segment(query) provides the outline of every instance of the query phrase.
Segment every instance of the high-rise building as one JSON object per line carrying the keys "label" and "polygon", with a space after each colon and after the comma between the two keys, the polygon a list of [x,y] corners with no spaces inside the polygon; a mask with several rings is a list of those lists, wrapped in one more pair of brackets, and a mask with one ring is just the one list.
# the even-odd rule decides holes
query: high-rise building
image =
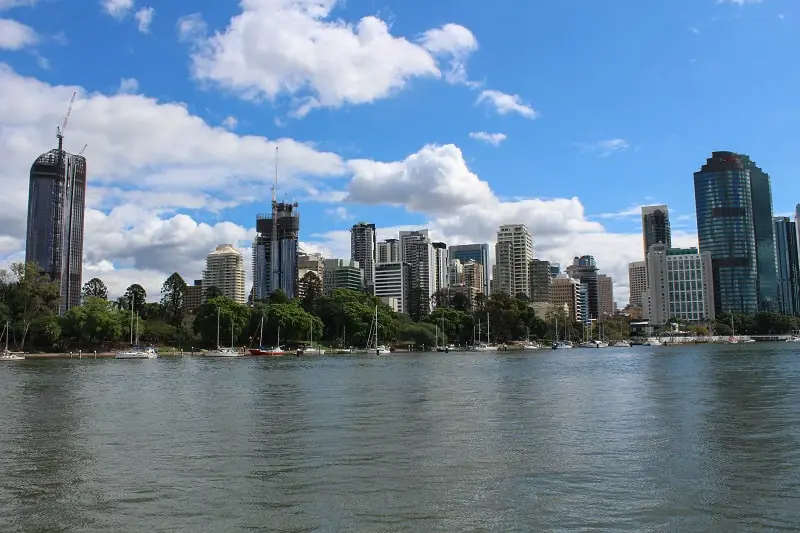
{"label": "high-rise building", "polygon": [[529,266],[529,275],[530,297],[530,302],[546,303],[550,302],[551,283],[552,283],[550,264],[549,262],[537,259],[531,259]]}
{"label": "high-rise building", "polygon": [[774,217],[774,233],[776,246],[778,287],[778,297],[779,311],[784,314],[791,315],[800,315],[800,264],[798,254],[798,243],[796,223],[788,217]]}
{"label": "high-rise building", "polygon": [[483,279],[484,294],[489,294],[489,284],[491,271],[489,257],[489,245],[485,243],[481,244],[470,244],[451,246],[449,250],[449,256],[451,260],[456,259],[460,261],[464,264],[471,260],[480,264],[483,269],[484,281]]}
{"label": "high-rise building", "polygon": [[410,269],[410,275],[411,291],[409,297],[409,307],[416,305],[421,316],[427,315],[431,311],[433,303],[432,298],[435,292],[435,272],[436,266],[434,248],[429,238],[427,229],[415,231],[399,231],[401,260],[408,264]]}
{"label": "high-rise building", "polygon": [[501,225],[497,233],[496,256],[497,275],[495,288],[500,292],[515,296],[520,293],[530,297],[529,276],[529,265],[533,257],[532,234],[524,224]]}
{"label": "high-rise building", "polygon": [[578,280],[564,276],[562,277],[553,278],[551,288],[551,305],[561,308],[566,305],[569,311],[569,316],[572,321],[581,321],[583,316],[580,291],[581,284]]}
{"label": "high-rise building", "polygon": [[363,278],[365,287],[370,288],[370,293],[374,284],[374,271],[377,260],[377,254],[376,231],[375,224],[370,224],[361,222],[354,225],[351,229],[351,259],[357,261],[364,273]]}
{"label": "high-rise building", "polygon": [[585,325],[591,325],[591,318],[589,312],[589,289],[587,283],[580,283],[578,286],[578,292],[579,306],[576,310],[576,316],[575,320],[582,322]]}
{"label": "high-rise building", "polygon": [[482,264],[474,260],[468,260],[463,266],[463,284],[474,289],[475,294],[487,294],[485,284],[485,270]]}
{"label": "high-rise building", "polygon": [[614,302],[613,283],[613,279],[605,274],[599,274],[597,278],[598,286],[598,297],[599,317],[609,316],[613,316],[616,311]]}
{"label": "high-rise building", "polygon": [[667,248],[671,248],[671,232],[668,208],[666,205],[656,205],[654,206],[643,206],[641,210],[644,253],[645,257],[650,247],[654,244],[664,244]]}
{"label": "high-rise building", "polygon": [[243,258],[240,252],[230,244],[219,244],[215,250],[208,254],[206,261],[206,268],[203,274],[202,286],[204,291],[208,291],[212,287],[216,287],[221,294],[240,304],[245,304],[245,275]]}
{"label": "high-rise building", "polygon": [[550,275],[552,279],[561,275],[561,267],[560,263],[550,263]]}
{"label": "high-rise building", "polygon": [[630,262],[628,267],[629,281],[629,306],[638,308],[642,308],[642,294],[647,290],[647,280],[646,261]]}
{"label": "high-rise building", "polygon": [[450,286],[455,286],[460,285],[464,283],[464,264],[461,260],[451,258],[449,261],[448,273],[449,283]]}
{"label": "high-rise building", "polygon": [[694,181],[698,236],[700,252],[710,252],[712,259],[715,303],[717,312],[729,312],[752,315],[760,310],[777,310],[777,272],[772,217],[772,205],[770,179],[748,156],[729,152],[715,152],[694,175]]}
{"label": "high-rise building", "polygon": [[401,256],[400,241],[397,239],[389,239],[377,243],[377,251],[376,255],[378,264],[382,263],[397,262],[401,260]]}
{"label": "high-rise building", "polygon": [[440,242],[432,243],[434,259],[434,274],[433,278],[434,284],[433,292],[435,293],[447,288],[449,285],[448,258],[447,244]]}
{"label": "high-rise building", "polygon": [[193,313],[203,302],[203,289],[202,280],[194,280],[193,285],[189,285],[187,286],[183,301],[183,309],[189,313]]}
{"label": "high-rise building", "polygon": [[676,318],[686,322],[697,322],[715,319],[712,262],[712,258],[709,252],[699,252],[697,248],[681,249],[667,249],[662,243],[652,246],[647,256],[648,288],[644,299],[648,308],[642,310],[652,326],[663,326],[671,319]]}
{"label": "high-rise building", "polygon": [[567,272],[570,277],[574,278],[587,285],[588,291],[588,311],[590,319],[597,319],[600,317],[599,306],[598,281],[598,270],[595,257],[588,255],[574,258],[573,264],[567,267]]}
{"label": "high-rise building", "polygon": [[271,214],[258,214],[256,221],[257,236],[253,244],[253,272],[254,296],[256,300],[266,299],[274,292],[281,290],[290,298],[295,298],[297,294],[299,242],[299,229],[300,221],[297,203],[278,202],[273,198]]}
{"label": "high-rise building", "polygon": [[26,263],[35,263],[42,272],[59,286],[59,314],[63,315],[67,310],[81,303],[85,199],[86,189],[86,159],[80,155],[73,155],[63,151],[59,136],[59,148],[40,155],[33,164],[30,171],[27,223]]}
{"label": "high-rise building", "polygon": [[383,301],[387,303],[391,302],[395,312],[408,314],[409,294],[411,287],[411,276],[410,267],[407,263],[399,262],[380,262],[376,265],[375,286],[375,296],[379,297]]}
{"label": "high-rise building", "polygon": [[357,261],[350,259],[324,259],[323,290],[325,293],[329,293],[335,289],[346,289],[356,291],[361,291],[364,287],[364,273]]}

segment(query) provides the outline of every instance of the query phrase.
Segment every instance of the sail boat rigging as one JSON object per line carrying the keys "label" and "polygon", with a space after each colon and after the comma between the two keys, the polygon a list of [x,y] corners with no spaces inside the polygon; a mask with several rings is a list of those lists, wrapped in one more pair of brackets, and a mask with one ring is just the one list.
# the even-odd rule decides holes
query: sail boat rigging
{"label": "sail boat rigging", "polygon": [[[142,348],[138,346],[138,327],[139,323],[138,316],[134,316],[134,302],[132,297],[130,308],[131,312],[130,325],[130,348],[126,350],[120,350],[115,355],[115,359],[154,359],[158,357],[157,351],[152,347]],[[134,341],[135,334],[135,343]]]}
{"label": "sail boat rigging", "polygon": [[3,334],[5,337],[5,346],[4,350],[0,355],[0,361],[20,361],[25,359],[25,356],[19,353],[11,352],[9,349],[10,325],[9,322],[6,322],[3,332]]}
{"label": "sail boat rigging", "polygon": [[240,357],[244,355],[243,351],[239,351],[234,348],[234,340],[235,336],[234,325],[234,318],[232,313],[231,318],[231,347],[225,347],[221,346],[220,337],[220,328],[221,314],[220,307],[217,305],[217,349],[205,352],[203,355],[207,357]]}
{"label": "sail boat rigging", "polygon": [[375,308],[373,321],[367,343],[367,351],[374,351],[376,355],[386,355],[391,353],[390,349],[384,345],[378,343],[378,331],[379,327],[378,318],[378,307],[376,304]]}

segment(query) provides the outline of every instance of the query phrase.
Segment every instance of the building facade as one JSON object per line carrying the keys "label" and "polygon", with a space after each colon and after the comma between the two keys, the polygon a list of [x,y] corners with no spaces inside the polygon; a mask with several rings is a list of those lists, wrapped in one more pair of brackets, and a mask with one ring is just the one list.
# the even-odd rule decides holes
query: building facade
{"label": "building facade", "polygon": [[490,277],[489,244],[470,244],[451,246],[449,250],[449,256],[451,260],[456,259],[460,261],[464,264],[471,260],[481,265],[484,276],[483,284],[484,290],[484,294],[488,294]]}
{"label": "building facade", "polygon": [[612,278],[604,274],[599,274],[597,278],[598,284],[598,297],[599,317],[613,316],[616,312],[614,301],[613,282]]}
{"label": "building facade", "polygon": [[566,306],[569,311],[569,318],[573,321],[583,321],[584,314],[581,304],[581,284],[578,280],[565,276],[560,276],[552,280],[551,291],[551,299],[550,304],[558,309]]}
{"label": "building facade", "polygon": [[360,291],[364,289],[364,273],[357,261],[350,259],[324,259],[323,292],[327,294],[331,292],[335,289],[346,289],[356,291]]}
{"label": "building facade", "polygon": [[589,319],[597,319],[600,317],[599,304],[598,279],[598,270],[595,257],[588,255],[574,258],[573,264],[567,267],[567,272],[569,276],[578,280],[582,283],[587,285],[588,293],[588,309]]}
{"label": "building facade", "polygon": [[447,244],[440,242],[432,243],[434,258],[434,273],[433,280],[434,284],[433,293],[446,289],[450,285],[449,280],[448,255]]}
{"label": "building facade", "polygon": [[33,164],[30,171],[25,263],[35,263],[59,288],[59,314],[63,315],[68,309],[81,304],[85,201],[86,187],[86,160],[83,156],[70,154],[58,148],[39,156]]}
{"label": "building facade", "polygon": [[496,291],[515,296],[520,293],[530,298],[529,273],[529,265],[533,257],[532,234],[524,224],[501,225],[497,233],[496,256],[497,273],[495,283]]}
{"label": "building facade", "polygon": [[409,306],[418,306],[417,312],[421,316],[425,316],[432,310],[433,302],[433,296],[435,292],[435,272],[436,266],[434,249],[428,235],[428,229],[414,231],[403,231],[399,232],[402,262],[407,263],[410,269],[410,282],[411,290],[409,296]]}
{"label": "building facade", "polygon": [[376,269],[374,294],[388,305],[392,305],[395,312],[408,314],[408,299],[411,286],[411,270],[409,264],[397,261],[399,262],[386,262],[377,264]]}
{"label": "building facade", "polygon": [[397,239],[389,239],[377,243],[377,247],[376,258],[377,264],[384,263],[396,262],[400,261],[402,256],[400,246],[400,241]]}
{"label": "building facade", "polygon": [[531,259],[529,266],[529,275],[530,301],[536,303],[546,303],[550,302],[550,295],[552,279],[551,276],[551,266],[549,262],[537,259]]}
{"label": "building facade", "polygon": [[449,261],[448,273],[449,283],[450,286],[455,286],[460,285],[464,283],[464,264],[460,260],[451,258]]}
{"label": "building facade", "polygon": [[643,240],[644,255],[646,256],[649,249],[653,244],[664,244],[667,248],[671,248],[671,231],[668,208],[666,205],[657,205],[653,206],[643,206],[641,209]]}
{"label": "building facade", "polygon": [[651,247],[647,257],[648,287],[646,301],[648,305],[646,316],[652,326],[663,326],[671,319],[678,319],[684,322],[700,322],[714,319],[716,315],[714,302],[713,261],[710,252],[699,252],[697,248],[681,249],[667,249],[664,245],[658,244]]}
{"label": "building facade", "polygon": [[778,289],[778,303],[780,312],[789,315],[800,315],[800,264],[798,254],[798,237],[796,223],[788,217],[774,217],[774,233],[776,246]]}
{"label": "building facade", "polygon": [[253,293],[256,300],[265,300],[273,293],[281,289],[289,298],[297,297],[297,285],[299,274],[298,262],[299,250],[299,228],[300,222],[297,203],[279,202],[272,200],[272,214],[258,214],[256,220],[257,235],[253,243]]}
{"label": "building facade", "polygon": [[747,156],[730,152],[714,152],[699,171],[694,174],[694,181],[698,236],[700,251],[710,253],[712,258],[714,287],[714,300],[717,312],[729,312],[743,314],[754,314],[761,310],[773,310],[777,308],[777,273],[773,232],[771,190],[769,176],[754,164]]}
{"label": "building facade", "polygon": [[351,259],[357,261],[363,272],[364,286],[368,288],[372,287],[374,283],[374,270],[377,259],[377,252],[376,231],[375,224],[370,224],[361,222],[354,225],[351,229]]}
{"label": "building facade", "polygon": [[203,302],[203,290],[202,279],[198,280],[194,280],[193,285],[187,285],[186,291],[183,302],[183,309],[189,313],[193,313]]}
{"label": "building facade", "polygon": [[629,285],[629,307],[642,308],[642,296],[647,288],[647,278],[646,261],[630,262],[628,267]]}
{"label": "building facade", "polygon": [[463,266],[463,283],[465,286],[473,288],[476,295],[481,294],[486,295],[488,292],[485,285],[485,270],[482,264],[473,260],[468,260]]}
{"label": "building facade", "polygon": [[245,274],[243,257],[239,251],[230,244],[219,244],[215,250],[208,254],[206,261],[206,268],[203,274],[202,286],[204,291],[208,291],[212,287],[216,287],[221,294],[240,304],[246,304],[245,287]]}

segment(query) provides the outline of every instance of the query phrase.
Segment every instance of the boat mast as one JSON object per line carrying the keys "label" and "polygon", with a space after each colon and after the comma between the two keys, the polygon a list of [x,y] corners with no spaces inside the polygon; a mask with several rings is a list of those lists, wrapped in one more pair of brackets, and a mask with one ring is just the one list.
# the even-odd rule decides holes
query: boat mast
{"label": "boat mast", "polygon": [[134,299],[132,295],[130,307],[131,311],[130,326],[130,342],[131,346],[134,346],[133,335],[134,337]]}
{"label": "boat mast", "polygon": [[234,346],[234,319],[232,314],[231,319],[231,347],[233,350]]}
{"label": "boat mast", "polygon": [[490,338],[490,317],[488,312],[486,313],[487,317],[487,345],[491,345]]}
{"label": "boat mast", "polygon": [[9,349],[8,350],[10,331],[9,322],[7,321],[5,325],[4,333],[5,332],[6,333],[5,342],[5,353],[8,353]]}
{"label": "boat mast", "polygon": [[263,348],[263,326],[264,318],[262,314],[261,319],[261,321],[259,331],[259,348]]}
{"label": "boat mast", "polygon": [[220,309],[218,304],[217,306],[217,346],[219,349],[220,345]]}

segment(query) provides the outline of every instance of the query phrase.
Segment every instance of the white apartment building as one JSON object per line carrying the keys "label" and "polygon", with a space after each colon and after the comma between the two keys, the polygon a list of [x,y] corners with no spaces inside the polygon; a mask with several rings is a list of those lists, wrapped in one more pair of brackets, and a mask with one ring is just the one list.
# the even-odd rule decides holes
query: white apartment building
{"label": "white apartment building", "polygon": [[652,246],[647,255],[648,289],[643,300],[649,305],[643,310],[652,326],[664,326],[672,317],[688,322],[696,322],[715,319],[711,254],[698,252],[697,248],[681,249],[670,249],[660,243]]}
{"label": "white apartment building", "polygon": [[448,266],[448,251],[445,243],[437,242],[433,244],[432,242],[434,259],[434,279],[433,294],[441,290],[447,288],[450,284]]}
{"label": "white apartment building", "polygon": [[375,271],[375,277],[374,294],[386,303],[392,307],[395,312],[404,313],[408,313],[408,295],[410,287],[410,269],[407,263],[399,262],[377,263]]}
{"label": "white apartment building", "polygon": [[523,224],[501,225],[497,233],[496,253],[496,275],[493,289],[513,296],[520,293],[530,296],[529,277],[529,264],[533,258],[532,235],[528,228]]}
{"label": "white apartment building", "polygon": [[208,254],[202,284],[204,292],[211,287],[216,287],[224,295],[238,303],[246,304],[245,287],[245,274],[243,258],[240,252],[230,244],[219,244],[215,250]]}
{"label": "white apartment building", "polygon": [[448,272],[449,282],[449,286],[456,286],[464,283],[464,263],[457,259],[450,259]]}
{"label": "white apartment building", "polygon": [[645,261],[630,262],[628,267],[629,283],[629,305],[632,307],[642,307],[642,296],[647,289],[647,270]]}
{"label": "white apartment building", "polygon": [[402,261],[401,260],[400,240],[396,239],[389,239],[377,243],[376,260],[376,264]]}

